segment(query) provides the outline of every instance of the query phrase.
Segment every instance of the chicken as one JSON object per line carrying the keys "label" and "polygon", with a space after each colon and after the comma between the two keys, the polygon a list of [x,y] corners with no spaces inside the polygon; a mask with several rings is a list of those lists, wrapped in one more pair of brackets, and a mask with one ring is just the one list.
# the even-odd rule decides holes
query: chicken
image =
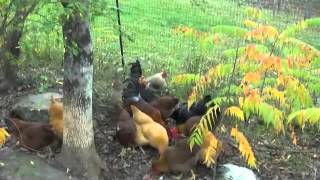
{"label": "chicken", "polygon": [[140,94],[140,95],[145,101],[149,103],[159,98],[161,93],[157,90],[151,89],[152,88],[147,88],[148,82],[144,76],[141,76],[139,80],[140,90],[139,88]]}
{"label": "chicken", "polygon": [[158,110],[148,103],[141,98],[140,93],[140,79],[142,71],[141,68],[140,63],[137,59],[136,63],[132,63],[130,75],[130,77],[125,80],[125,87],[124,87],[122,96],[124,108],[132,115],[131,108],[130,110],[130,105],[134,105],[135,106],[143,112],[147,114],[149,116],[156,122],[160,124],[165,127],[166,125],[165,121],[162,118],[159,110]]}
{"label": "chicken", "polygon": [[141,145],[147,145],[147,144],[157,149],[160,155],[162,155],[166,150],[168,146],[169,140],[166,129],[159,124],[153,121],[151,117],[141,111],[136,107],[131,105],[131,109],[133,113],[133,119],[136,126],[137,132],[135,139],[136,144]]}
{"label": "chicken", "polygon": [[175,97],[169,96],[163,96],[155,100],[150,103],[153,107],[158,109],[160,111],[162,118],[162,119],[166,119],[170,117],[173,112],[176,108],[177,104],[178,106],[179,99]]}
{"label": "chicken", "polygon": [[64,121],[63,120],[63,103],[55,100],[52,96],[51,99],[49,103],[48,113],[49,115],[49,121],[52,126],[54,131],[58,136],[60,138],[64,137],[63,136]]}
{"label": "chicken", "polygon": [[116,140],[118,140],[122,145],[126,146],[135,144],[135,139],[137,132],[137,130],[135,124],[133,120],[130,116],[128,112],[126,110],[122,109],[116,124],[117,124],[116,133]]}
{"label": "chicken", "polygon": [[[211,132],[207,131],[204,136],[203,142],[201,146],[195,145],[191,152],[190,147],[188,143],[187,137],[179,141],[173,146],[168,147],[162,156],[158,159],[152,161],[152,165],[151,169],[153,173],[158,174],[162,172],[180,172],[184,173],[189,171],[193,169],[197,164],[200,161],[204,163],[204,161],[208,152],[210,153],[209,155],[216,161],[222,149],[221,141],[220,143],[219,141],[214,153],[210,148],[212,140],[214,140],[215,137]],[[194,176],[193,171],[192,174]]]}
{"label": "chicken", "polygon": [[52,144],[56,139],[57,141],[57,137],[54,132],[51,125],[37,122],[26,122],[16,118],[6,118],[4,119],[8,129],[8,133],[14,136],[19,140],[19,144],[29,150],[34,151],[39,151],[43,148]]}
{"label": "chicken", "polygon": [[211,100],[211,96],[209,94],[202,99],[201,100],[194,103],[192,105],[188,111],[187,104],[182,105],[174,111],[170,117],[174,119],[175,120],[177,125],[179,125],[184,124],[187,120],[193,116],[201,116],[205,114],[208,108],[207,109],[206,103],[207,103]]}
{"label": "chicken", "polygon": [[167,149],[164,153],[159,159],[155,160],[152,161],[152,165],[151,170],[152,168],[153,173],[158,174],[162,172],[180,172],[184,173],[189,171],[193,168],[194,168],[201,158],[201,148],[198,146],[194,146],[194,147],[191,153],[190,148],[188,142],[188,138],[187,140],[186,138],[179,141],[173,146],[168,147]]}
{"label": "chicken", "polygon": [[194,127],[200,122],[201,116],[192,116],[194,117],[190,117],[185,123],[177,125],[178,132],[185,135],[186,136],[190,136]]}
{"label": "chicken", "polygon": [[124,86],[122,97],[123,100],[127,100],[128,99],[134,101],[138,101],[140,94],[139,96],[140,90],[140,79],[142,75],[142,71],[141,66],[139,60],[138,61],[137,59],[135,63],[130,63],[131,66],[130,71],[130,76],[123,82]]}
{"label": "chicken", "polygon": [[162,88],[167,86],[166,82],[167,74],[164,70],[163,72],[158,73],[146,78],[146,80],[148,83],[146,88],[149,89],[149,88],[151,89],[158,90],[162,89]]}

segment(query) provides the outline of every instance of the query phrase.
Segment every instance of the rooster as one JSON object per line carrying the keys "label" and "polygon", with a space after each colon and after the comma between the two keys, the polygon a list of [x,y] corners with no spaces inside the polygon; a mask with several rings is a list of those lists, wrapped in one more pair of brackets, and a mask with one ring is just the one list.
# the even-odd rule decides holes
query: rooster
{"label": "rooster", "polygon": [[138,61],[137,59],[135,63],[130,63],[131,66],[130,73],[129,77],[124,81],[124,85],[125,87],[123,90],[122,97],[123,101],[127,101],[127,100],[131,101],[136,102],[139,100],[140,96],[140,84],[139,84],[141,76],[142,76],[142,71],[140,63],[139,59]]}
{"label": "rooster", "polygon": [[137,59],[136,62],[131,64],[130,77],[128,78],[124,81],[125,85],[124,87],[122,96],[124,108],[125,109],[132,115],[132,112],[130,108],[130,105],[134,105],[149,116],[156,122],[160,124],[165,127],[166,126],[166,122],[165,121],[162,117],[160,111],[142,99],[140,95],[140,79],[142,75],[142,71],[141,68],[140,63]]}

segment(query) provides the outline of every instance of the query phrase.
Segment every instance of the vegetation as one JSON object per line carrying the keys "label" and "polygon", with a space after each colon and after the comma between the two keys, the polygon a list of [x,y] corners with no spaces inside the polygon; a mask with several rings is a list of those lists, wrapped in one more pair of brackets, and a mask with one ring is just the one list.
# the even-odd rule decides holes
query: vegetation
{"label": "vegetation", "polygon": [[[196,145],[206,144],[204,164],[209,167],[216,163],[214,155],[218,154],[221,147],[220,137],[210,134],[208,130],[223,129],[224,125],[229,124],[230,137],[234,138],[241,154],[252,169],[259,169],[258,162],[251,143],[255,138],[246,135],[246,124],[254,122],[262,124],[265,131],[280,136],[290,135],[291,144],[296,145],[298,140],[296,136],[297,128],[302,130],[309,129],[313,131],[320,131],[320,38],[318,34],[320,29],[320,18],[311,18],[303,20],[293,18],[290,13],[279,13],[276,17],[269,10],[240,5],[235,1],[164,0],[151,2],[144,0],[122,0],[120,6],[122,25],[121,30],[124,41],[124,57],[127,64],[137,57],[141,59],[144,76],[164,70],[169,74],[169,89],[171,94],[187,101],[188,108],[204,95],[209,94],[214,98],[208,105],[214,104],[201,119],[189,139],[190,150]],[[12,0],[0,0],[1,9],[0,14],[0,65],[4,70],[3,78],[15,83],[16,75],[21,82],[32,81],[38,92],[46,92],[52,87],[63,85],[61,78],[73,79],[71,60],[66,62],[66,54],[73,58],[85,51],[86,47],[80,48],[74,44],[77,35],[69,36],[73,41],[68,42],[66,38],[70,34],[64,29],[74,21],[71,8],[63,7],[60,1],[44,1],[20,2]],[[84,54],[89,70],[85,84],[94,85],[93,91],[79,87],[79,94],[87,94],[80,99],[89,101],[81,107],[71,107],[71,97],[76,96],[72,88],[66,88],[63,93],[68,95],[67,107],[81,111],[86,110],[84,127],[92,129],[92,96],[102,96],[95,101],[109,98],[111,91],[111,83],[118,72],[125,72],[127,67],[120,67],[119,29],[117,23],[115,0],[95,0],[88,8],[89,15],[78,12],[78,16],[90,22],[86,29],[91,30],[93,47],[88,54]],[[95,159],[96,165],[100,167],[93,144],[95,134],[85,132],[83,127],[83,132],[77,137],[85,137],[87,144],[85,148],[93,152],[87,159]],[[0,127],[0,147],[9,135],[4,129]],[[71,6],[78,10],[84,7],[72,0]],[[217,110],[222,112],[222,120],[217,122]],[[76,139],[70,139],[63,144],[76,144]],[[76,119],[74,114],[69,111],[69,119]],[[73,150],[63,155],[67,157],[77,151]],[[210,137],[211,141],[205,141],[205,137]],[[0,83],[0,93],[4,85]],[[66,24],[66,19],[71,20]],[[82,164],[87,161],[83,159]],[[77,155],[81,157],[81,152]]]}
{"label": "vegetation", "polygon": [[[217,43],[218,36],[221,41],[231,41],[222,38],[224,35],[235,38],[238,46],[234,49],[227,49],[224,53],[226,60],[222,63],[210,68],[206,74],[201,76],[193,88],[188,100],[188,107],[203,95],[210,93],[209,89],[215,89],[216,99],[212,102],[226,107],[224,111],[226,116],[233,117],[242,122],[255,116],[266,125],[272,127],[278,134],[284,133],[286,128],[285,124],[289,125],[293,125],[293,119],[297,119],[298,125],[302,128],[306,125],[315,126],[319,128],[320,120],[318,114],[319,108],[311,108],[317,105],[317,98],[319,94],[313,90],[320,88],[318,87],[314,88],[315,84],[319,84],[319,80],[318,76],[306,72],[316,68],[320,58],[320,51],[312,45],[302,41],[293,37],[297,32],[302,31],[308,28],[320,27],[320,19],[316,18],[298,22],[293,25],[289,26],[281,32],[276,28],[272,26],[259,23],[259,11],[250,9],[245,12],[251,12],[251,18],[244,21],[245,28],[233,26],[218,25],[213,27],[212,33],[202,33],[198,31],[187,27],[177,29],[184,36],[190,37],[199,41],[200,46],[205,47],[211,46]],[[217,120],[211,115],[215,109],[211,108],[197,126],[190,139],[190,146],[202,143],[201,138],[206,129],[210,128],[212,123]],[[235,129],[232,129],[231,136],[235,136],[236,140],[241,142],[239,148],[248,160],[248,164],[252,167],[256,167],[253,153],[244,136]],[[240,123],[237,120],[235,124]]]}

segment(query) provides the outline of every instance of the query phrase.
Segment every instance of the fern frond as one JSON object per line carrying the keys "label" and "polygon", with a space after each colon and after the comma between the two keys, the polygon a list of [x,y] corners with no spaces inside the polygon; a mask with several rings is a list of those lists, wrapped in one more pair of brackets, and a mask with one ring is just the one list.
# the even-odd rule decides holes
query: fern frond
{"label": "fern frond", "polygon": [[222,103],[226,102],[228,98],[226,97],[216,97],[207,103],[209,107],[211,104],[216,104],[220,106],[221,106]]}
{"label": "fern frond", "polygon": [[247,7],[245,10],[245,12],[246,16],[256,19],[257,19],[261,18],[262,14],[262,12],[258,9],[254,7]]}
{"label": "fern frond", "polygon": [[260,25],[259,24],[251,20],[247,19],[246,20],[245,19],[243,23],[245,27],[250,28],[256,28]]}
{"label": "fern frond", "polygon": [[215,33],[220,33],[225,34],[229,36],[241,38],[245,36],[244,35],[249,31],[246,29],[235,26],[225,25],[217,25],[212,28],[212,32]]}
{"label": "fern frond", "polygon": [[279,35],[280,39],[286,37],[290,37],[294,36],[297,32],[304,30],[307,26],[308,25],[304,22],[306,21],[301,21],[299,22],[298,22],[294,24],[289,26]]}
{"label": "fern frond", "polygon": [[208,70],[207,74],[200,77],[200,78],[197,82],[195,87],[193,87],[192,91],[189,97],[188,98],[188,108],[192,107],[191,106],[195,101],[197,99],[204,94],[205,90],[210,86],[217,85],[217,84],[222,82],[221,80],[222,78],[226,78],[230,73],[232,70],[232,65],[230,64],[226,64],[224,65],[220,64]]}
{"label": "fern frond", "polygon": [[297,120],[299,126],[303,129],[305,126],[305,124],[306,122],[310,124],[310,125],[317,126],[320,130],[320,108],[307,108],[309,109],[305,109],[293,112],[290,114],[289,115],[287,119],[287,124],[292,124],[295,119]]}
{"label": "fern frond", "polygon": [[263,92],[264,96],[262,97],[266,99],[264,100],[273,100],[278,101],[280,105],[285,106],[287,106],[286,102],[285,93],[285,92],[277,90],[277,89],[269,87],[265,87],[267,88],[264,88]]}
{"label": "fern frond", "polygon": [[[232,58],[236,56],[236,53],[237,49],[235,48],[231,49],[228,49],[224,51],[223,50],[223,55],[228,58]],[[256,44],[255,47],[257,52],[260,53],[264,53],[268,52],[268,48],[264,45],[260,44]],[[240,47],[238,50],[238,55],[240,56],[244,55],[245,52],[247,47]]]}
{"label": "fern frond", "polygon": [[237,118],[238,119],[242,121],[244,121],[244,115],[243,111],[238,107],[236,106],[232,106],[230,107],[225,110],[225,115],[226,115]]}
{"label": "fern frond", "polygon": [[307,90],[303,84],[302,84],[296,79],[292,77],[286,77],[285,89],[285,95],[287,98],[288,102],[291,102],[291,107],[295,110],[312,107],[313,103],[312,98],[309,91]]}
{"label": "fern frond", "polygon": [[215,126],[213,126],[217,120],[218,116],[218,112],[220,111],[220,107],[218,105],[212,106],[214,107],[209,108],[205,115],[203,115],[199,122],[195,127],[191,135],[188,140],[189,145],[191,150],[192,150],[193,146],[196,145],[200,145],[203,143],[203,139],[206,132],[206,131],[210,130]]}
{"label": "fern frond", "polygon": [[254,154],[250,145],[247,139],[243,134],[242,132],[238,131],[238,129],[236,128],[232,128],[231,133],[231,137],[234,137],[237,142],[239,143],[239,147],[238,148],[242,156],[245,157],[246,161],[250,168],[256,168],[256,160]]}
{"label": "fern frond", "polygon": [[303,52],[301,51],[307,48],[313,53],[314,53],[315,56],[319,57],[320,55],[320,51],[315,47],[305,42],[295,38],[289,37],[291,38],[286,38],[285,40],[278,44],[280,48],[283,47],[284,47],[284,45],[299,49],[300,49],[300,52]]}
{"label": "fern frond", "polygon": [[270,123],[277,132],[278,133],[284,132],[284,127],[283,123],[284,115],[282,111],[271,105],[262,101],[262,100],[258,98],[254,99],[249,97],[244,100],[241,97],[239,100],[240,107],[242,107],[243,113],[244,111],[246,117],[248,117],[252,115],[258,115],[265,124],[270,125]]}
{"label": "fern frond", "polygon": [[184,85],[193,83],[199,80],[200,79],[200,75],[196,74],[179,74],[181,75],[177,75],[172,78],[171,83],[171,84],[176,85]]}
{"label": "fern frond", "polygon": [[320,96],[320,82],[309,82],[307,83],[306,84],[306,85],[308,89],[311,93],[313,93],[318,96]]}
{"label": "fern frond", "polygon": [[313,18],[298,22],[292,25],[287,27],[280,35],[280,37],[291,37],[295,35],[296,33],[306,29],[306,28],[313,27],[320,27],[320,18],[316,17],[318,18]]}
{"label": "fern frond", "polygon": [[217,139],[213,133],[207,130],[206,131],[204,137],[204,141],[201,147],[202,151],[203,165],[204,163],[207,167],[211,167],[211,166],[216,163],[216,160],[218,156],[222,146],[222,143]]}
{"label": "fern frond", "polygon": [[9,137],[10,136],[7,131],[3,128],[0,128],[0,147],[1,147],[5,144],[7,137]]}

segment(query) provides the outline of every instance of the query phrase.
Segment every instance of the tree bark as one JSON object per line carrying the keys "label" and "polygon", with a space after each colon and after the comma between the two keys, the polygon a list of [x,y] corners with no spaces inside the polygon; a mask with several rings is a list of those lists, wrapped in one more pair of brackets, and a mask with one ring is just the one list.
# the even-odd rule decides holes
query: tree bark
{"label": "tree bark", "polygon": [[0,92],[6,91],[11,88],[15,86],[17,81],[17,68],[14,61],[18,59],[20,55],[20,47],[19,42],[21,38],[24,27],[25,20],[28,16],[35,8],[39,1],[35,0],[30,2],[21,2],[17,8],[15,13],[13,17],[8,22],[8,15],[12,2],[10,3],[8,12],[1,24],[0,30],[2,37],[4,41],[0,48],[0,60],[2,60],[3,68],[3,79],[0,83]]}
{"label": "tree bark", "polygon": [[[95,146],[93,126],[92,115],[92,95],[93,73],[93,61],[92,52],[93,50],[88,20],[88,2],[81,1],[84,7],[86,12],[81,12],[75,7],[72,8],[72,14],[69,14],[63,25],[63,31],[65,51],[64,56],[64,83],[63,87],[64,101],[64,121],[63,144],[61,153],[59,159],[61,163],[73,173],[78,176],[84,176],[88,179],[97,179],[100,172],[100,168],[103,167],[101,162],[96,152]],[[67,8],[65,2],[63,7]]]}

